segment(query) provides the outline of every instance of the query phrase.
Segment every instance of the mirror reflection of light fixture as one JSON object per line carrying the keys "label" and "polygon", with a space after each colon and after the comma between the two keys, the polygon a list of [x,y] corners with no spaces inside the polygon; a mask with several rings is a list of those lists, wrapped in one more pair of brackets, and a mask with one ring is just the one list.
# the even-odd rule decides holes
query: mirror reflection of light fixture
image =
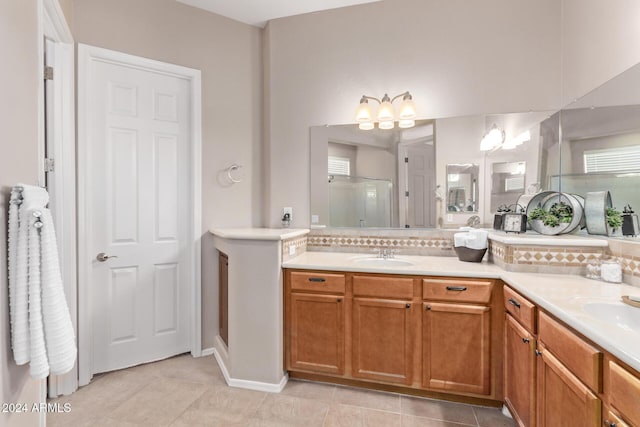
{"label": "mirror reflection of light fixture", "polygon": [[501,148],[507,150],[514,149],[519,146],[526,142],[530,141],[531,137],[531,134],[529,130],[526,130],[514,138],[510,139],[506,141],[502,144]]}
{"label": "mirror reflection of light fixture", "polygon": [[360,99],[360,104],[356,112],[356,120],[361,130],[370,130],[374,128],[373,113],[372,109],[368,101],[371,100],[377,101],[379,105],[376,118],[377,118],[379,129],[394,129],[395,111],[392,104],[397,99],[402,97],[402,101],[399,107],[398,118],[398,126],[401,128],[409,128],[415,126],[416,109],[411,95],[408,91],[390,98],[386,93],[381,100],[377,98],[365,95]]}
{"label": "mirror reflection of light fixture", "polygon": [[500,147],[504,143],[505,139],[505,131],[499,127],[494,123],[491,128],[483,137],[481,141],[480,148],[481,151],[489,151]]}

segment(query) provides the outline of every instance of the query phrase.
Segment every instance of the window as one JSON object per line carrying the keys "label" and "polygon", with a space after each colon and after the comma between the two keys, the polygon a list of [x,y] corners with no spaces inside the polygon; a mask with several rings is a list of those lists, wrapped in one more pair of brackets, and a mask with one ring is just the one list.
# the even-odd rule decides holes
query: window
{"label": "window", "polygon": [[328,175],[350,175],[350,159],[342,157],[328,156]]}
{"label": "window", "polygon": [[588,150],[584,152],[584,173],[612,172],[627,171],[636,171],[640,169],[640,145],[634,146],[592,150]]}
{"label": "window", "polygon": [[520,190],[524,189],[524,175],[520,176],[512,177],[505,179],[505,192]]}

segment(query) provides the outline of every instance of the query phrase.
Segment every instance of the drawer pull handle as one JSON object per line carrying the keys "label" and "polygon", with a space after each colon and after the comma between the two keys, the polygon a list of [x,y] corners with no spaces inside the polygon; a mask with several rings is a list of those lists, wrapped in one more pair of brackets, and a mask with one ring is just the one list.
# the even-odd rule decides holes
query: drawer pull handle
{"label": "drawer pull handle", "polygon": [[526,338],[522,338],[523,343],[527,344],[528,343],[530,342],[530,339]]}
{"label": "drawer pull handle", "polygon": [[405,306],[405,308],[410,308],[411,306],[411,304],[407,303]]}
{"label": "drawer pull handle", "polygon": [[448,286],[445,288],[449,291],[466,291],[467,289],[467,287],[463,286]]}
{"label": "drawer pull handle", "polygon": [[325,278],[317,277],[311,277],[307,280],[309,280],[309,282],[325,282],[326,280]]}
{"label": "drawer pull handle", "polygon": [[510,304],[520,309],[521,305],[519,302],[512,298],[511,297],[508,301]]}

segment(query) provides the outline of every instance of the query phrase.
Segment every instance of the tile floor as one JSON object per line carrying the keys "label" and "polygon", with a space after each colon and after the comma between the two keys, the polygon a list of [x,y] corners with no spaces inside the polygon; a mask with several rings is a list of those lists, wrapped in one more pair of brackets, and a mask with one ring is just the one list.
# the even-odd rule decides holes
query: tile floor
{"label": "tile floor", "polygon": [[50,413],[46,421],[49,426],[97,427],[110,426],[217,426],[286,427],[291,426],[396,427],[457,427],[468,426],[491,427],[516,426],[512,420],[503,416],[498,409],[481,407],[331,385],[291,380],[280,395],[227,387],[213,356],[193,359],[189,354],[98,376],[89,384],[72,395],[54,399],[51,403],[71,403],[70,413]]}

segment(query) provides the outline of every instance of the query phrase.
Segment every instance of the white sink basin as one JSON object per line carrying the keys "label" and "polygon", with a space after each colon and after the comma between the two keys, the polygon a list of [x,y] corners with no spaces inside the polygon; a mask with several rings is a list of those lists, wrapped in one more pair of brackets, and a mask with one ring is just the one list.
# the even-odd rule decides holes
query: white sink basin
{"label": "white sink basin", "polygon": [[367,258],[358,258],[354,260],[354,263],[364,266],[381,267],[391,267],[410,266],[415,264],[406,260],[395,258],[386,258],[388,259],[373,257],[369,257]]}
{"label": "white sink basin", "polygon": [[583,310],[588,314],[596,318],[601,321],[612,323],[626,330],[638,333],[640,332],[640,308],[636,308],[620,302],[591,302],[583,305]]}

